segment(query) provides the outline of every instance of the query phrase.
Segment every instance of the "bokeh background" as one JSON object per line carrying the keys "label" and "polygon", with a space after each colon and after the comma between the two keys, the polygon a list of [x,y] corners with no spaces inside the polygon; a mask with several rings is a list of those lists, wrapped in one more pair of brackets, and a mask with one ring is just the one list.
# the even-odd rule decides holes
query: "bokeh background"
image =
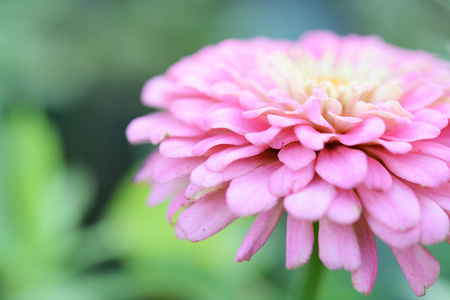
{"label": "bokeh background", "polygon": [[[129,146],[123,133],[130,119],[151,112],[140,104],[140,89],[147,79],[163,72],[173,63],[205,46],[229,38],[246,38],[261,35],[277,38],[297,39],[303,32],[312,29],[327,29],[340,33],[375,34],[398,46],[429,51],[450,61],[450,0],[303,0],[248,0],[0,0],[0,299],[12,300],[183,299],[286,299],[296,291],[296,281],[304,275],[302,271],[287,271],[284,266],[284,226],[278,226],[269,241],[249,263],[234,263],[234,256],[251,223],[251,218],[240,220],[222,232],[199,244],[177,240],[165,219],[165,204],[149,210],[144,203],[149,187],[132,185],[130,178],[152,146]],[[416,299],[388,247],[378,241],[379,275],[370,299]],[[320,286],[320,299],[364,299],[351,286],[350,274],[343,271],[325,271]],[[450,247],[441,243],[429,248],[441,263],[441,276],[426,295],[427,299],[450,299]]]}

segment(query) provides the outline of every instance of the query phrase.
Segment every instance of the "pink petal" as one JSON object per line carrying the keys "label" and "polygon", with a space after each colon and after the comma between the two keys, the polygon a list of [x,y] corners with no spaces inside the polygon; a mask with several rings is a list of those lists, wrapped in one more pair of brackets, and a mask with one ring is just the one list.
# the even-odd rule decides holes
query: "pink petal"
{"label": "pink petal", "polygon": [[251,143],[254,145],[266,145],[268,144],[281,132],[282,128],[273,126],[272,126],[267,129],[259,132],[254,132],[245,134],[245,138]]}
{"label": "pink petal", "polygon": [[175,235],[178,239],[182,240],[186,239],[186,235],[185,234],[182,230],[179,225],[179,223],[176,223],[175,226]]}
{"label": "pink petal", "polygon": [[186,186],[187,181],[187,177],[182,177],[172,181],[161,184],[155,182],[152,184],[152,188],[149,196],[147,199],[147,205],[154,206],[166,200],[173,195],[177,193]]}
{"label": "pink petal", "polygon": [[195,76],[183,76],[178,78],[178,86],[189,89],[193,90],[197,93],[199,94],[211,96],[210,89],[211,91],[211,85],[197,75],[198,76],[193,75]]}
{"label": "pink petal", "polygon": [[301,38],[299,42],[302,48],[309,53],[313,55],[317,58],[320,58],[330,51],[330,49],[338,49],[340,44],[342,44],[341,38],[337,35],[331,31],[319,30],[313,30],[315,31],[310,31],[304,34]]}
{"label": "pink petal", "polygon": [[362,120],[358,118],[348,116],[344,116],[338,115],[330,111],[328,111],[328,116],[331,118],[330,122],[336,130],[336,132],[347,132],[354,128],[358,126],[358,124],[362,123]]}
{"label": "pink petal", "polygon": [[353,225],[360,249],[361,261],[362,263],[360,267],[352,272],[352,283],[354,287],[358,292],[363,293],[367,296],[371,293],[377,276],[378,268],[378,262],[376,245],[375,238],[364,217],[362,217]]}
{"label": "pink petal", "polygon": [[357,196],[353,190],[343,190],[339,189],[336,196],[333,200],[328,208],[327,213],[327,217],[331,220],[337,223],[342,224],[351,224],[358,220],[361,214],[362,210],[362,206]]}
{"label": "pink petal", "polygon": [[194,183],[189,183],[189,184],[186,189],[184,194],[185,198],[189,200],[190,202],[194,202],[198,201],[204,197],[211,194],[216,192],[220,189],[225,187],[227,185],[225,184],[219,184],[213,187],[207,188],[193,184]]}
{"label": "pink petal", "polygon": [[241,135],[245,135],[246,133],[253,132],[261,131],[267,129],[267,123],[262,121],[262,119],[254,119],[250,121],[242,116],[243,111],[240,109],[232,107],[227,107],[212,112],[206,115],[205,119],[208,125],[212,128],[221,128],[228,129]]}
{"label": "pink petal", "polygon": [[167,158],[160,156],[159,158],[154,160],[152,167],[152,177],[156,182],[161,183],[166,183],[170,181],[174,180],[188,174],[193,170],[200,164],[204,162],[204,158],[193,157],[191,158],[181,158],[177,159],[173,158]]}
{"label": "pink petal", "polygon": [[427,288],[434,284],[438,277],[440,272],[440,267],[438,261],[433,257],[431,253],[419,244],[415,245],[405,249],[399,249],[391,246],[391,249],[399,264],[408,282],[416,295],[417,296],[424,296]]}
{"label": "pink petal", "polygon": [[272,77],[256,69],[251,69],[246,75],[246,76],[245,80],[251,84],[255,89],[263,95],[266,95],[269,90],[272,89],[277,86]]}
{"label": "pink petal", "polygon": [[358,186],[357,191],[364,207],[368,212],[385,225],[396,230],[406,230],[417,225],[420,221],[420,207],[414,192],[407,186],[398,180],[393,178],[392,186],[385,192],[377,192],[369,190],[362,185]]}
{"label": "pink petal", "polygon": [[320,176],[321,178],[338,187],[345,189],[353,188],[363,181],[367,173],[367,157],[365,153],[359,150],[350,148],[343,146],[338,146],[332,149],[328,148],[324,148],[319,154],[316,166],[316,171]]}
{"label": "pink petal", "polygon": [[376,103],[375,106],[379,109],[383,111],[391,113],[397,117],[401,117],[406,118],[405,122],[403,122],[397,123],[401,125],[406,125],[411,123],[411,118],[412,120],[413,116],[410,111],[407,110],[403,107],[401,105],[398,101],[392,100],[388,100],[388,101]]}
{"label": "pink petal", "polygon": [[273,114],[269,114],[268,113],[267,118],[269,122],[272,126],[282,127],[282,128],[303,124],[310,124],[309,122],[302,119],[292,118],[294,117],[287,117]]}
{"label": "pink petal", "polygon": [[382,139],[378,139],[374,141],[379,144],[385,148],[387,150],[392,153],[399,154],[404,154],[409,152],[412,148],[411,144],[409,143],[403,142],[387,141]]}
{"label": "pink petal", "polygon": [[303,106],[306,106],[306,111],[308,118],[310,121],[318,126],[320,126],[321,130],[323,130],[329,133],[334,133],[335,131],[333,127],[329,123],[322,115],[321,108],[322,104],[322,100],[319,98],[310,97]]}
{"label": "pink petal", "polygon": [[151,79],[144,84],[141,95],[142,103],[147,106],[161,108],[167,108],[170,103],[167,99],[167,95],[164,95],[173,88],[173,84],[170,79],[165,76],[156,76]]}
{"label": "pink petal", "polygon": [[164,140],[160,143],[159,151],[163,157],[169,157],[174,158],[189,157],[196,156],[194,152],[194,147],[198,142],[202,138],[168,138]]}
{"label": "pink petal", "polygon": [[434,106],[433,107],[434,110],[437,110],[443,114],[448,118],[450,118],[450,103],[444,103]]}
{"label": "pink petal", "polygon": [[194,146],[193,153],[198,156],[204,155],[207,151],[216,146],[223,145],[235,145],[240,146],[248,144],[248,142],[243,136],[233,133],[226,133],[224,134],[220,134],[205,138],[201,140]]}
{"label": "pink petal", "polygon": [[393,154],[379,149],[371,148],[370,151],[378,156],[388,168],[391,172],[408,181],[424,186],[437,187],[449,181],[450,175],[450,171],[448,165],[441,159],[434,157],[417,153],[409,153],[401,155],[399,154]]}
{"label": "pink petal", "polygon": [[319,220],[319,232],[318,236],[319,250],[319,257],[326,267],[331,270],[343,268],[348,271],[352,271],[358,269],[361,265],[361,257],[358,242],[352,225],[343,225],[335,223],[325,217]]}
{"label": "pink petal", "polygon": [[339,134],[338,138],[341,143],[348,146],[352,146],[371,142],[384,135],[386,127],[383,121],[379,118],[369,118],[356,127],[344,134]]}
{"label": "pink petal", "polygon": [[396,230],[391,228],[387,226],[381,222],[376,218],[369,213],[365,213],[366,218],[369,225],[371,229],[381,240],[390,245],[395,247],[402,248],[409,247],[419,242],[421,233],[420,224],[418,224],[413,227],[403,230]]}
{"label": "pink petal", "polygon": [[211,94],[212,98],[220,99],[220,100],[232,102],[237,102],[239,98],[242,88],[235,83],[230,81],[221,81],[211,86]]}
{"label": "pink petal", "polygon": [[432,139],[437,137],[440,133],[440,129],[433,125],[427,123],[419,122],[411,122],[413,123],[403,126],[399,126],[383,135],[383,139],[391,141],[410,142],[426,139]]}
{"label": "pink petal", "polygon": [[422,244],[429,245],[438,243],[446,239],[449,232],[450,225],[449,218],[445,212],[433,201],[427,197],[419,194],[417,196],[419,200],[421,211],[421,226],[422,232],[420,241]]}
{"label": "pink petal", "polygon": [[280,167],[280,163],[276,162],[255,169],[249,173],[245,175],[232,180],[226,194],[227,202],[231,210],[236,214],[240,216],[244,216],[255,215],[270,209],[276,205],[278,198],[270,193],[269,188],[269,178],[274,171]]}
{"label": "pink petal", "polygon": [[178,218],[179,227],[188,239],[193,242],[197,242],[206,239],[224,228],[234,221],[237,217],[228,207],[225,198],[225,190],[221,190],[195,203],[184,210]]}
{"label": "pink petal", "polygon": [[316,157],[316,152],[308,148],[304,147],[298,143],[291,143],[279,151],[278,156],[281,162],[282,162],[291,169],[295,171],[303,168],[312,162]]}
{"label": "pink petal", "polygon": [[450,147],[450,126],[448,126],[443,129],[442,130],[440,136],[433,140],[433,141],[444,145],[448,147]]}
{"label": "pink petal", "polygon": [[299,106],[299,104],[294,100],[293,100],[291,95],[282,90],[277,89],[273,89],[268,91],[267,95],[269,99],[277,103],[285,104],[290,106],[291,107],[295,108]]}
{"label": "pink petal", "polygon": [[296,193],[290,195],[285,198],[284,203],[285,209],[296,218],[314,221],[322,217],[325,213],[329,205],[336,195],[336,191],[333,186],[318,178],[315,178],[307,187]]}
{"label": "pink petal", "polygon": [[294,132],[295,131],[291,128],[287,128],[282,130],[269,144],[270,148],[275,149],[281,149],[285,146],[292,142],[297,141],[298,141],[298,139]]}
{"label": "pink petal", "polygon": [[[329,100],[329,99],[327,99],[329,96],[328,92],[323,88],[319,88],[321,87],[317,88],[313,88],[313,95],[314,95],[320,98],[324,99],[324,101]],[[334,102],[338,102],[337,100],[333,99],[330,100],[333,100],[329,102],[332,102],[334,100]],[[328,110],[328,108],[325,103],[325,106]]]}
{"label": "pink petal", "polygon": [[[247,119],[245,120],[252,119],[257,120],[259,116],[263,115],[264,114],[273,114],[282,113],[282,111],[281,110],[277,108],[272,106],[267,106],[269,107],[264,107],[252,110],[244,111],[242,114],[243,117]],[[254,131],[259,131],[257,130],[251,130]],[[263,129],[263,127],[260,128]]]}
{"label": "pink petal", "polygon": [[209,127],[206,122],[204,118],[205,113],[214,108],[219,109],[221,106],[217,106],[217,102],[210,99],[196,98],[181,98],[183,99],[178,99],[173,102],[170,107],[170,111],[177,119],[181,120],[190,125],[195,125],[200,128],[206,131]]}
{"label": "pink petal", "polygon": [[173,218],[177,212],[181,210],[184,207],[188,206],[191,202],[190,202],[185,198],[184,193],[185,195],[185,190],[183,189],[170,203],[167,210],[166,216],[169,223],[173,224]]}
{"label": "pink petal", "polygon": [[309,184],[309,183],[313,178],[315,173],[314,168],[314,163],[310,163],[310,164],[302,169],[295,171],[291,169],[284,165],[278,169],[270,176],[269,183],[269,189],[272,194],[279,197],[283,197],[288,195],[299,191]]}
{"label": "pink petal", "polygon": [[219,152],[215,153],[208,158],[206,162],[206,167],[212,171],[219,172],[224,170],[228,165],[237,160],[245,158],[254,156],[260,154],[268,148],[268,146],[262,146],[249,145],[245,146],[233,146]]}
{"label": "pink petal", "polygon": [[235,260],[236,262],[249,261],[254,254],[264,245],[272,233],[275,227],[284,211],[282,203],[279,203],[278,205],[260,215],[256,218],[247,234],[236,255]]}
{"label": "pink petal", "polygon": [[400,96],[403,92],[400,86],[398,79],[392,79],[387,82],[383,83],[376,88],[372,94],[370,98],[370,102],[372,103],[383,102],[387,100],[396,99]]}
{"label": "pink petal", "polygon": [[332,134],[320,133],[310,126],[306,125],[299,125],[294,128],[294,131],[299,140],[301,144],[315,151],[322,150],[324,147],[324,143],[328,142],[331,138],[336,136],[336,134]]}
{"label": "pink petal", "polygon": [[310,257],[313,249],[314,237],[313,222],[299,219],[297,219],[288,213],[287,220],[286,245],[286,268],[290,269],[294,269],[306,264]]}
{"label": "pink petal", "polygon": [[414,121],[427,123],[431,125],[433,125],[440,129],[441,129],[445,128],[448,124],[448,118],[445,114],[435,109],[424,108],[414,113]]}
{"label": "pink petal", "polygon": [[447,211],[450,211],[450,183],[446,183],[444,184],[438,188],[415,188],[415,191],[431,199],[443,209]]}
{"label": "pink petal", "polygon": [[[395,113],[387,111],[381,110],[377,110],[376,108],[371,110],[370,110],[359,113],[356,117],[363,119],[363,120],[371,118],[379,118],[383,120],[385,124],[388,128],[392,126],[399,125],[406,125],[411,123],[411,121],[410,117],[405,116],[401,116]],[[357,103],[365,103],[361,101]]]}
{"label": "pink petal", "polygon": [[433,83],[428,83],[430,84],[419,85],[405,93],[400,100],[401,105],[409,111],[413,111],[428,106],[444,95],[444,91],[440,85]]}
{"label": "pink petal", "polygon": [[136,144],[150,141],[152,144],[157,144],[166,138],[171,136],[180,137],[191,137],[203,135],[203,131],[196,127],[191,126],[181,121],[166,113],[161,112],[159,113],[154,113],[150,115],[142,116],[135,119],[129,124],[126,130],[126,134],[127,138],[131,143]]}
{"label": "pink petal", "polygon": [[208,169],[205,164],[201,164],[196,168],[192,171],[190,179],[191,179],[191,183],[207,188],[213,187],[217,185],[231,180],[244,175],[257,168],[261,166],[269,163],[275,161],[276,157],[270,153],[263,153],[253,157],[241,159],[230,164],[222,171],[218,172],[215,172]]}
{"label": "pink petal", "polygon": [[382,192],[388,190],[392,183],[392,178],[389,172],[377,161],[371,157],[367,157],[368,169],[366,177],[364,179],[364,184],[368,189],[373,190],[378,192]]}
{"label": "pink petal", "polygon": [[132,179],[132,182],[136,183],[145,182],[154,182],[153,176],[154,166],[157,160],[161,159],[161,154],[157,151],[153,151],[145,160],[142,166],[135,174]]}
{"label": "pink petal", "polygon": [[447,162],[450,162],[450,147],[448,147],[439,143],[434,142],[430,141],[418,141],[412,143],[412,152],[418,153],[422,154],[436,157],[441,159]]}
{"label": "pink petal", "polygon": [[254,94],[248,91],[244,91],[240,94],[239,101],[243,108],[244,108],[248,110],[258,109],[263,107],[267,107],[269,105],[268,101],[263,98],[258,97]]}

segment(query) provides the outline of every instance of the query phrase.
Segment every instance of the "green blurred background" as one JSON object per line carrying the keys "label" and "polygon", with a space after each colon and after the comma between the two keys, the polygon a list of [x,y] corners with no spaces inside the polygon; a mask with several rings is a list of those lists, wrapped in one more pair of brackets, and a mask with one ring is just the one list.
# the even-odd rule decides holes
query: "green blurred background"
{"label": "green blurred background", "polygon": [[[0,0],[0,299],[13,300],[184,299],[286,299],[294,292],[296,279],[304,275],[301,271],[287,271],[284,266],[284,226],[278,226],[266,245],[249,263],[234,263],[234,256],[251,223],[251,218],[240,220],[216,236],[196,244],[175,239],[172,227],[165,222],[165,204],[149,210],[144,203],[149,187],[130,185],[130,178],[152,146],[129,146],[123,133],[129,121],[150,111],[139,103],[140,89],[147,79],[164,71],[179,59],[205,46],[229,38],[249,38],[257,35],[294,39],[309,29],[328,29],[340,33],[378,34],[389,42],[403,47],[423,49],[450,60],[450,0],[327,0],[305,1],[178,0]],[[378,241],[379,259],[379,275],[370,299],[416,299],[388,247]],[[343,271],[326,271],[320,284],[320,299],[364,299],[351,286],[350,274]],[[450,258],[448,245],[441,244],[429,248],[441,263],[441,276],[427,294],[428,299],[450,299]]]}

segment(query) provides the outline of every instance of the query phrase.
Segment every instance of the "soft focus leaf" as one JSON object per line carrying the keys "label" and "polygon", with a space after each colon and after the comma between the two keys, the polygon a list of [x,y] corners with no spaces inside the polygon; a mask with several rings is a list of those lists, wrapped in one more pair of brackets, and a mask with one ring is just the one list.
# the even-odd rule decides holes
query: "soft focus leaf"
{"label": "soft focus leaf", "polygon": [[251,296],[260,299],[272,299],[276,290],[262,278],[259,269],[262,262],[254,264],[240,264],[234,263],[234,256],[251,223],[252,219],[245,219],[231,225],[223,231],[204,241],[197,243],[192,243],[186,240],[178,240],[174,235],[174,229],[167,222],[165,215],[166,204],[151,208],[145,207],[145,198],[148,193],[148,188],[145,184],[137,186],[131,184],[131,174],[124,179],[114,194],[112,204],[99,228],[99,233],[102,240],[111,245],[120,257],[124,258],[129,272],[137,278],[144,293],[155,296],[194,299],[211,299],[212,295],[217,299],[246,299],[247,294],[252,289]]}
{"label": "soft focus leaf", "polygon": [[[56,297],[60,290],[69,289],[75,279],[79,280],[69,262],[83,235],[79,227],[93,193],[93,178],[85,168],[77,167],[66,167],[63,161],[59,136],[44,114],[36,110],[26,109],[11,109],[5,119],[0,121],[0,160],[3,164],[0,173],[1,184],[0,189],[0,279],[2,283],[2,295],[8,299],[50,299],[49,296]],[[64,299],[91,299],[93,293],[102,293],[102,288],[106,290],[107,286],[84,292],[80,296],[72,293],[73,298],[64,297]]]}

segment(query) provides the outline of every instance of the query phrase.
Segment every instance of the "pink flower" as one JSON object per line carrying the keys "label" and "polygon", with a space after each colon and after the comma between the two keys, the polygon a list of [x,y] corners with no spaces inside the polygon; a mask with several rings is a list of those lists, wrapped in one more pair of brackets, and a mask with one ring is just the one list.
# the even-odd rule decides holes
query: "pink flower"
{"label": "pink flower", "polygon": [[[441,242],[449,238],[450,193],[449,172],[450,152],[450,69],[448,64],[426,53],[401,49],[387,44],[378,38],[352,35],[340,37],[328,32],[309,32],[296,42],[258,38],[250,40],[227,40],[215,46],[209,46],[173,65],[166,74],[152,79],[143,87],[142,98],[144,105],[160,108],[159,112],[137,118],[127,127],[127,137],[131,143],[160,143],[159,150],[151,155],[136,175],[134,180],[151,182],[154,187],[147,203],[155,205],[173,196],[167,214],[168,220],[175,223],[176,236],[198,242],[218,232],[239,217],[257,216],[236,255],[236,261],[249,260],[266,242],[283,213],[287,211],[286,266],[290,269],[304,265],[310,257],[314,243],[313,222],[319,221],[318,243],[320,260],[330,269],[343,268],[351,272],[353,285],[358,292],[369,294],[376,279],[378,266],[374,234],[390,246],[415,294],[421,296],[437,279],[440,268],[438,262],[423,246]],[[175,214],[181,210],[181,215],[173,222]]]}

